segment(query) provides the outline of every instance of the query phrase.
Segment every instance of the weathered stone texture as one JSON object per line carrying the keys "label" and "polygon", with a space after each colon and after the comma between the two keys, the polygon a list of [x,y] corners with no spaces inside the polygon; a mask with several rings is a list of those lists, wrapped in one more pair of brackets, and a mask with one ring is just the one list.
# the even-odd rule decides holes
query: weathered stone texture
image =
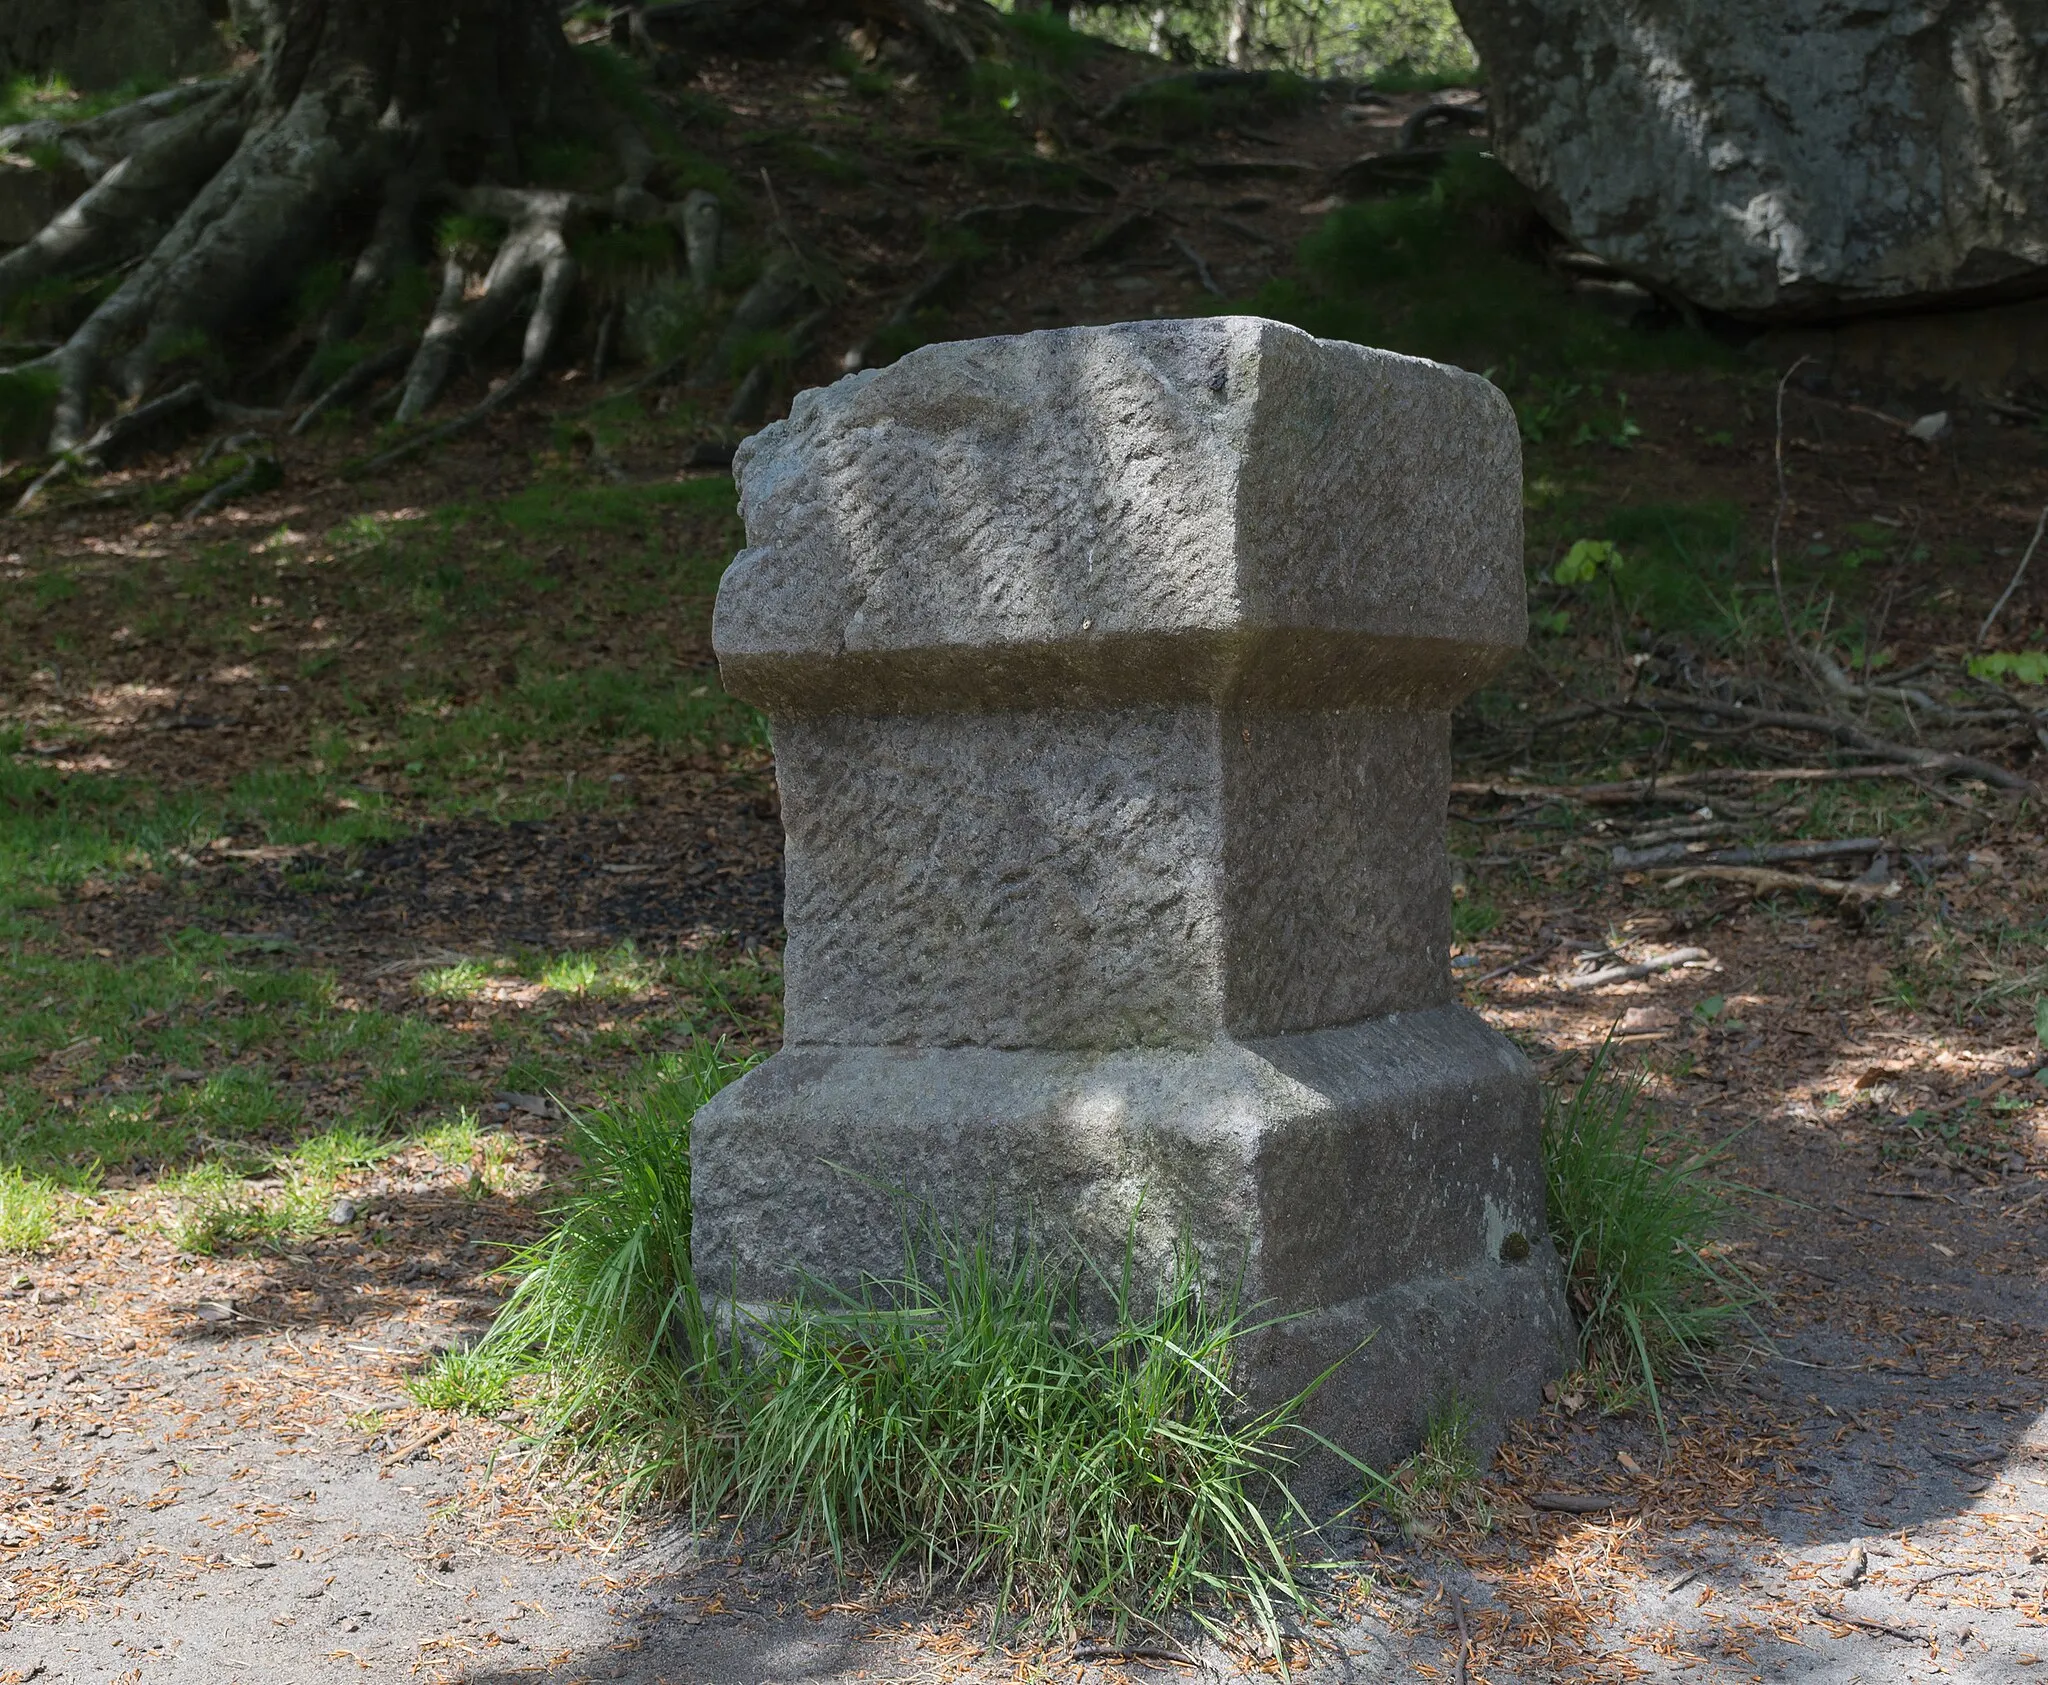
{"label": "weathered stone texture", "polygon": [[775,732],[787,837],[786,1007],[793,1034],[810,1043],[1067,1048],[1202,1044],[1221,1034],[1255,1036],[1310,1029],[1448,999],[1448,887],[1441,835],[1449,724],[1442,714],[1246,711],[1184,706],[989,714],[796,717]]}
{"label": "weathered stone texture", "polygon": [[1658,288],[1730,314],[1765,320],[1815,319],[1942,300],[1988,300],[2048,292],[2048,5],[2035,0],[1453,0],[1487,68],[1497,152],[1560,227],[1585,246]]}
{"label": "weathered stone texture", "polygon": [[1505,401],[1477,377],[1250,318],[1074,330],[936,347],[814,393],[744,447],[738,463],[749,542],[721,585],[714,632],[727,687],[771,711],[788,844],[785,1050],[706,1106],[693,1127],[696,1249],[706,1276],[769,1298],[805,1275],[848,1282],[898,1266],[900,1189],[960,1228],[1034,1226],[1110,1257],[1135,1233],[1142,1271],[1166,1279],[1180,1238],[1271,1311],[1314,1313],[1259,1338],[1248,1373],[1255,1397],[1276,1399],[1379,1330],[1319,1406],[1321,1424],[1362,1447],[1391,1450],[1448,1386],[1499,1412],[1525,1407],[1562,1349],[1557,1264],[1544,1236],[1534,1077],[1518,1052],[1452,1000],[1444,829],[1450,707],[1519,646],[1524,629],[1517,429]]}
{"label": "weathered stone texture", "polygon": [[1487,381],[1414,358],[1334,346],[1278,324],[1231,317],[1210,324],[1148,323],[961,343],[797,397],[790,419],[743,444],[737,464],[749,539],[720,590],[713,634],[727,682],[774,713],[1234,699],[1304,706],[1394,705],[1462,697],[1521,645],[1526,628],[1520,561],[1519,447],[1510,406]]}

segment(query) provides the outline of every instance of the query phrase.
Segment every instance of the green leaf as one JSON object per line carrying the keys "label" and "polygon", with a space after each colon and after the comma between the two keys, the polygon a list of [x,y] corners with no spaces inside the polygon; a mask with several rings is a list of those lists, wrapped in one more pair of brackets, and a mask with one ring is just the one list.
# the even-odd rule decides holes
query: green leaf
{"label": "green leaf", "polygon": [[1619,571],[1622,565],[1622,557],[1614,543],[1604,540],[1581,539],[1573,543],[1562,560],[1553,568],[1553,582],[1563,585],[1590,583],[1604,570],[1611,575]]}
{"label": "green leaf", "polygon": [[2027,650],[2014,652],[1996,652],[1971,657],[1967,665],[1972,676],[1988,680],[2008,679],[2025,687],[2048,687],[2048,651]]}

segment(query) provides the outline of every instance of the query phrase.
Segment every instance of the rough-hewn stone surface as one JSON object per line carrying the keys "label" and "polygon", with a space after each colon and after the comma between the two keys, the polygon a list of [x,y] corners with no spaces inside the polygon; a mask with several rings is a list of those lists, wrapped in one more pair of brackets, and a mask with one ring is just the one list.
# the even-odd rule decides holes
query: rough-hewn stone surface
{"label": "rough-hewn stone surface", "polygon": [[1416,359],[1323,342],[1274,322],[1225,318],[1050,332],[948,345],[798,397],[788,421],[746,442],[736,463],[749,541],[720,589],[713,634],[727,682],[774,712],[883,711],[1227,699],[1306,706],[1448,704],[1481,682],[1524,640],[1520,552],[1519,449],[1510,406],[1485,380]]}
{"label": "rough-hewn stone surface", "polygon": [[1486,66],[1497,151],[1559,226],[1590,249],[1660,288],[1716,309],[1758,319],[1814,318],[1946,299],[2011,297],[2048,291],[2048,5],[2036,0],[1457,0],[1453,1]]}
{"label": "rough-hewn stone surface", "polygon": [[901,1189],[961,1228],[1032,1226],[1112,1257],[1135,1228],[1144,1270],[1163,1280],[1180,1236],[1273,1311],[1311,1313],[1263,1336],[1248,1371],[1257,1398],[1281,1397],[1378,1332],[1319,1405],[1319,1425],[1366,1451],[1394,1450],[1451,1386],[1497,1413],[1526,1407],[1558,1358],[1565,1324],[1543,1221],[1534,1078],[1519,1053],[1451,999],[1444,830],[1450,706],[1520,643],[1524,620],[1517,430],[1505,402],[1474,376],[1244,318],[1071,330],[932,348],[799,399],[790,420],[755,436],[738,461],[749,542],[721,587],[714,632],[728,687],[771,710],[788,844],[786,1049],[700,1113],[693,1132],[698,1267],[753,1298],[785,1292],[801,1274],[848,1281],[897,1267]]}

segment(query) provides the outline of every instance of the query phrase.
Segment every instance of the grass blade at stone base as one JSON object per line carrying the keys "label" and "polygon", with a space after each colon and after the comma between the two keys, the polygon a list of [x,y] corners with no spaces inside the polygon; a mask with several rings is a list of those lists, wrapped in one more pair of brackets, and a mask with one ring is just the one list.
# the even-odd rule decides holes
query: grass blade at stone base
{"label": "grass blade at stone base", "polygon": [[1281,1611],[1306,1607],[1290,1543],[1305,1517],[1286,1485],[1296,1416],[1313,1387],[1280,1408],[1249,1419],[1231,1385],[1236,1350],[1253,1331],[1230,1294],[1208,1291],[1188,1250],[1154,1304],[1136,1303],[1127,1256],[1110,1309],[1091,1324],[1081,1288],[1090,1271],[947,1234],[927,1215],[906,1224],[902,1275],[842,1292],[816,1283],[799,1300],[751,1317],[713,1314],[688,1270],[688,1124],[696,1108],[741,1070],[717,1049],[702,1049],[643,1096],[578,1119],[573,1143],[584,1169],[552,1232],[514,1261],[520,1285],[476,1353],[448,1357],[421,1384],[437,1397],[499,1400],[501,1372],[536,1410],[539,1448],[561,1465],[604,1472],[620,1497],[683,1499],[704,1519],[772,1519],[842,1561],[856,1553],[917,1568],[927,1579],[993,1590],[997,1620],[1072,1631],[1100,1621],[1162,1630],[1177,1617],[1245,1619],[1278,1654]]}
{"label": "grass blade at stone base", "polygon": [[765,1351],[753,1405],[735,1442],[730,1491],[742,1517],[774,1515],[837,1555],[854,1546],[892,1548],[936,1580],[995,1583],[998,1612],[1069,1629],[1093,1618],[1160,1628],[1176,1613],[1231,1609],[1277,1643],[1280,1606],[1303,1606],[1287,1543],[1261,1506],[1290,1521],[1301,1514],[1285,1484],[1287,1431],[1303,1399],[1247,1422],[1229,1385],[1233,1349],[1249,1331],[1233,1305],[1203,1292],[1192,1256],[1181,1255],[1173,1284],[1147,1309],[1122,1296],[1106,1334],[1090,1334],[1075,1278],[1031,1250],[1004,1257],[985,1238],[962,1243],[925,1221],[912,1233],[902,1277],[790,1306],[756,1324]]}
{"label": "grass blade at stone base", "polygon": [[1603,1046],[1574,1090],[1547,1095],[1543,1144],[1551,1228],[1564,1263],[1569,1295],[1579,1319],[1582,1356],[1588,1363],[1634,1373],[1664,1431],[1660,1384],[1679,1368],[1695,1366],[1758,1296],[1738,1271],[1717,1269],[1705,1251],[1726,1216],[1726,1186],[1710,1173],[1717,1156],[1685,1151],[1682,1143],[1653,1132],[1640,1076],[1623,1076],[1610,1068],[1611,1046]]}

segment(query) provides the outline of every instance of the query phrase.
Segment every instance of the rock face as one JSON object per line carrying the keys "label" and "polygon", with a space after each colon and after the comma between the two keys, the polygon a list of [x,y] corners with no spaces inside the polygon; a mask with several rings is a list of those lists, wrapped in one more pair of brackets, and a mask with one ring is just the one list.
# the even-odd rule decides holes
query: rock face
{"label": "rock face", "polygon": [[937,346],[799,398],[789,419],[750,439],[737,461],[749,542],[721,583],[713,631],[727,687],[770,712],[787,836],[786,1048],[703,1110],[692,1129],[697,1268],[752,1299],[787,1293],[800,1272],[845,1284],[900,1268],[898,1188],[959,1229],[1035,1227],[1113,1261],[1134,1231],[1142,1269],[1164,1283],[1180,1237],[1272,1311],[1307,1313],[1262,1336],[1248,1375],[1255,1398],[1279,1398],[1375,1335],[1319,1401],[1320,1425],[1360,1451],[1395,1450],[1451,1388],[1500,1415],[1527,1407],[1559,1359],[1565,1320],[1545,1231],[1534,1078],[1519,1053],[1453,1000],[1445,842],[1449,709],[1519,647],[1524,631],[1518,439],[1510,407],[1478,377],[1244,317],[1079,329]]}
{"label": "rock face", "polygon": [[1569,236],[1657,289],[1753,321],[1814,320],[1942,302],[1987,302],[2048,292],[2048,5],[2038,0],[1481,0],[1453,0],[1486,66],[1498,154]]}
{"label": "rock face", "polygon": [[227,59],[216,25],[229,8],[203,0],[8,0],[0,9],[0,78],[62,74],[76,87],[107,90],[129,80],[162,80],[219,69]]}

